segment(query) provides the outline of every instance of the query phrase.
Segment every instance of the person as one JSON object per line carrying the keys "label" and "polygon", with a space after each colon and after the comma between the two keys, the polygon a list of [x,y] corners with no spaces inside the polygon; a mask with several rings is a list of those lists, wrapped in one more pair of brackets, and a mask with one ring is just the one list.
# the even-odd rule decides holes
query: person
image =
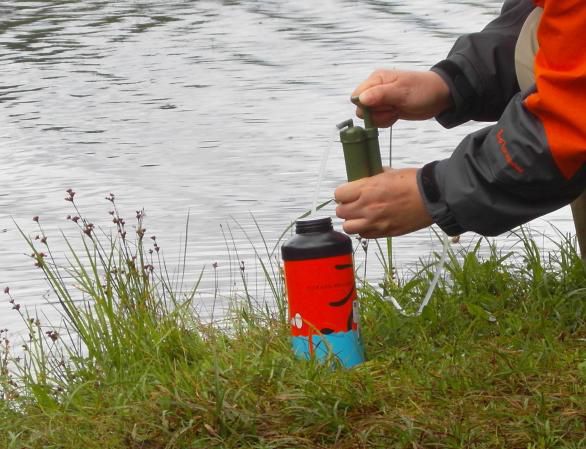
{"label": "person", "polygon": [[[344,220],[343,231],[367,238],[402,235],[435,223],[450,236],[472,231],[487,236],[497,235],[570,203],[584,191],[586,182],[586,2],[577,0],[505,0],[499,16],[479,32],[459,37],[446,59],[424,72],[376,70],[352,94],[359,96],[360,104],[371,109],[375,125],[386,128],[399,120],[423,120],[433,118],[448,129],[470,120],[497,122],[465,137],[448,159],[431,162],[420,168],[386,169],[382,174],[341,185],[335,190],[336,214]],[[357,115],[362,117],[362,110],[358,107]]]}

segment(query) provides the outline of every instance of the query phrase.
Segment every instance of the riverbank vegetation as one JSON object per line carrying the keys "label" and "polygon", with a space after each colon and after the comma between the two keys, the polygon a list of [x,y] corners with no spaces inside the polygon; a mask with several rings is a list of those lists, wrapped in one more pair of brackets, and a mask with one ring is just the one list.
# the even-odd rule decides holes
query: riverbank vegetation
{"label": "riverbank vegetation", "polygon": [[[38,229],[22,233],[31,248],[33,262],[42,270],[61,307],[64,325],[57,329],[18,305],[18,293],[6,287],[4,312],[20,313],[30,332],[23,348],[3,330],[0,357],[0,447],[10,449],[39,448],[81,449],[108,448],[272,448],[586,448],[586,269],[570,239],[560,239],[559,250],[542,255],[532,240],[521,235],[517,259],[490,246],[488,252],[480,252],[480,244],[459,255],[451,252],[445,274],[429,306],[419,318],[404,317],[378,293],[381,286],[362,285],[360,294],[363,338],[368,361],[350,370],[293,358],[289,347],[283,280],[274,259],[258,255],[273,296],[271,306],[259,304],[248,287],[235,296],[222,322],[210,323],[194,314],[198,283],[181,289],[159,256],[158,243],[144,232],[142,211],[137,211],[133,228],[125,224],[111,195],[113,230],[104,232],[78,214],[68,217],[79,230],[81,243],[71,242],[67,264],[55,260],[38,217]],[[432,277],[433,267],[424,267],[409,279],[394,279],[381,287],[413,311]],[[74,192],[67,193],[75,207]]]}

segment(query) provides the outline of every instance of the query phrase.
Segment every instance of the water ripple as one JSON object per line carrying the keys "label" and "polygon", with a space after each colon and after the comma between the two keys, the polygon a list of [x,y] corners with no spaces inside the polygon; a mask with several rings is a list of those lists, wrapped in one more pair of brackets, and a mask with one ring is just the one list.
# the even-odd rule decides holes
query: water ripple
{"label": "water ripple", "polygon": [[[427,68],[445,55],[458,34],[479,29],[498,12],[501,1],[429,0],[332,0],[321,2],[244,1],[198,2],[151,0],[116,2],[101,0],[67,1],[46,0],[30,2],[3,0],[0,5],[0,183],[0,285],[9,285],[20,302],[44,312],[44,296],[54,301],[31,262],[15,223],[31,234],[37,232],[30,217],[40,215],[57,257],[64,261],[66,250],[59,233],[79,238],[65,218],[72,211],[63,199],[66,188],[76,189],[79,207],[92,221],[107,229],[111,224],[105,195],[114,191],[124,214],[145,208],[149,232],[155,233],[170,260],[179,257],[188,213],[191,221],[188,267],[190,280],[196,280],[203,267],[211,274],[211,263],[218,262],[217,277],[225,293],[232,292],[239,277],[239,258],[252,270],[247,275],[260,284],[261,275],[254,273],[255,253],[249,242],[262,242],[256,223],[271,246],[291,221],[310,207],[322,150],[332,144],[332,125],[354,114],[347,98],[353,87],[379,66]],[[447,133],[432,122],[422,124],[402,123],[394,129],[396,166],[416,165],[448,155],[463,136],[477,127],[472,124]],[[432,233],[425,231],[395,241],[395,255],[404,270],[438,246]],[[335,187],[345,179],[340,150],[332,151],[322,186],[322,200],[330,198]],[[566,209],[549,217],[564,230],[572,226]],[[0,328],[16,326],[16,317],[0,309]],[[212,275],[203,282],[203,289],[214,287]],[[380,270],[374,262],[372,277]],[[333,206],[324,211],[334,215]]]}

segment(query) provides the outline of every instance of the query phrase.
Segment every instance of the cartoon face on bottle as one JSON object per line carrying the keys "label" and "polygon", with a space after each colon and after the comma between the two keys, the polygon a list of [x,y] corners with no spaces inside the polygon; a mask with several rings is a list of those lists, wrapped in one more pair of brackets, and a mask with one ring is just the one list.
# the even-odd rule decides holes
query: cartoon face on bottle
{"label": "cartoon face on bottle", "polygon": [[296,313],[294,317],[291,318],[290,322],[292,327],[294,327],[298,329],[301,329],[303,325],[303,320],[300,314],[298,313]]}

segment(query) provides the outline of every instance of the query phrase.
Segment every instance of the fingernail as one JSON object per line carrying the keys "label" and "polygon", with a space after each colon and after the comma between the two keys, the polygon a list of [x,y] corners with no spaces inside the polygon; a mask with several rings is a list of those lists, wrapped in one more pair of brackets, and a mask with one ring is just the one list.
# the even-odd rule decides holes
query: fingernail
{"label": "fingernail", "polygon": [[364,92],[360,94],[358,98],[360,103],[367,105],[369,101],[371,96],[366,92]]}

